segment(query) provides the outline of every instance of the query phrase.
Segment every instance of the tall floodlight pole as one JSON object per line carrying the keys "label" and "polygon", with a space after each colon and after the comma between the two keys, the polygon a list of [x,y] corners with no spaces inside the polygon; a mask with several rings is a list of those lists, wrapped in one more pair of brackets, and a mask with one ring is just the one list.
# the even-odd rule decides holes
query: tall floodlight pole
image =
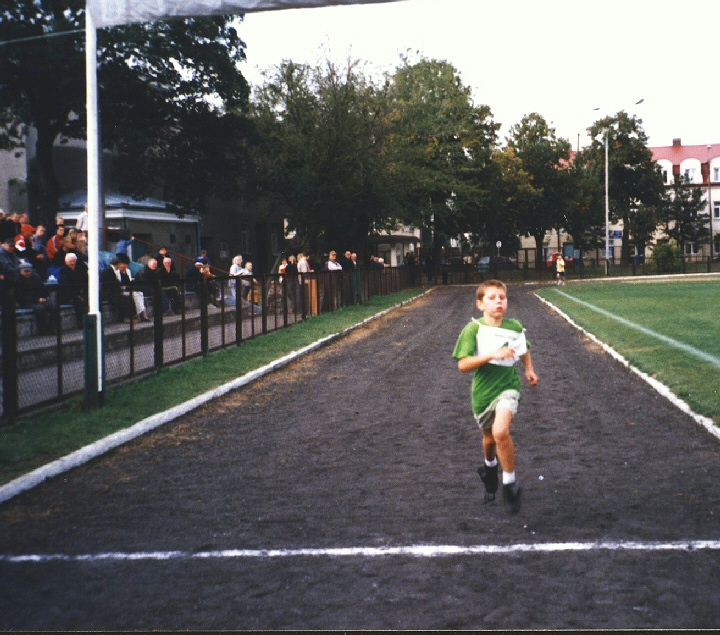
{"label": "tall floodlight pole", "polygon": [[609,236],[609,183],[609,143],[608,139],[609,135],[609,128],[606,128],[605,133],[605,275],[608,276],[610,272],[610,267]]}
{"label": "tall floodlight pole", "polygon": [[92,12],[85,10],[86,26],[86,100],[87,122],[87,183],[88,225],[88,313],[84,323],[85,375],[85,389],[86,405],[91,408],[100,405],[100,394],[103,389],[104,373],[99,285],[99,233],[101,225],[99,173],[100,167],[99,128],[97,82],[97,38],[96,27]]}
{"label": "tall floodlight pole", "polygon": [[711,262],[714,258],[714,236],[713,217],[714,213],[712,201],[711,179],[710,156],[710,152],[713,146],[709,145],[707,147],[707,154],[708,174],[707,178],[708,190],[708,201],[710,225],[710,252]]}

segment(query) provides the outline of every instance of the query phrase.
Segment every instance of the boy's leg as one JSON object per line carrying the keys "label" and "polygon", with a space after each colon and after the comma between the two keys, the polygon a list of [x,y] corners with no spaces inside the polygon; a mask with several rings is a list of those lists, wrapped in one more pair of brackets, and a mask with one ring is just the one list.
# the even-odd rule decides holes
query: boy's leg
{"label": "boy's leg", "polygon": [[491,429],[483,429],[483,446],[484,462],[478,470],[481,479],[485,485],[486,492],[484,499],[486,503],[491,502],[495,500],[495,494],[498,488],[498,465],[495,440],[494,440]]}
{"label": "boy's leg", "polygon": [[503,469],[503,496],[507,511],[511,513],[517,513],[520,508],[520,497],[522,489],[515,479],[515,459],[514,444],[510,432],[514,412],[506,408],[499,407],[496,411],[496,415],[493,425],[493,435],[496,445],[497,454]]}

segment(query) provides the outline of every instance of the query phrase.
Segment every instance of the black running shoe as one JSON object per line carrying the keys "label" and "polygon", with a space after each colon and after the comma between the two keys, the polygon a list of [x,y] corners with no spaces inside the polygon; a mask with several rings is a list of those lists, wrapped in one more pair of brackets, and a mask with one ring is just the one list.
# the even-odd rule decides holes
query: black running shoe
{"label": "black running shoe", "polygon": [[479,476],[485,485],[486,490],[484,499],[486,504],[495,500],[495,494],[498,488],[498,467],[497,465],[490,467],[484,464],[478,469]]}
{"label": "black running shoe", "polygon": [[513,514],[519,512],[520,508],[522,488],[520,484],[516,482],[504,485],[503,486],[503,497],[507,512]]}

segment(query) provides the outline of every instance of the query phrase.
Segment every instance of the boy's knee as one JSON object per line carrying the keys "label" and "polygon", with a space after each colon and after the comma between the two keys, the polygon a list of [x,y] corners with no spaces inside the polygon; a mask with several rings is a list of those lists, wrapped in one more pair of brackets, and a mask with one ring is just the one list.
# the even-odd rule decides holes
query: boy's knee
{"label": "boy's knee", "polygon": [[511,438],[510,431],[509,427],[503,426],[493,430],[493,438],[497,444],[501,445],[509,439]]}

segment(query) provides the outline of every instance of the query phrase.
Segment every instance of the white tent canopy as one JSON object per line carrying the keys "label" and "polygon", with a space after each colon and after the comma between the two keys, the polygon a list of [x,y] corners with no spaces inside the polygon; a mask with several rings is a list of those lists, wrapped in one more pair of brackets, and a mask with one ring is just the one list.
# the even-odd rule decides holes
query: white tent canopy
{"label": "white tent canopy", "polygon": [[321,7],[335,5],[346,5],[380,3],[389,2],[394,0],[87,0],[87,9],[92,15],[96,28],[100,28],[184,16],[197,16],[217,14],[226,14],[285,9]]}

